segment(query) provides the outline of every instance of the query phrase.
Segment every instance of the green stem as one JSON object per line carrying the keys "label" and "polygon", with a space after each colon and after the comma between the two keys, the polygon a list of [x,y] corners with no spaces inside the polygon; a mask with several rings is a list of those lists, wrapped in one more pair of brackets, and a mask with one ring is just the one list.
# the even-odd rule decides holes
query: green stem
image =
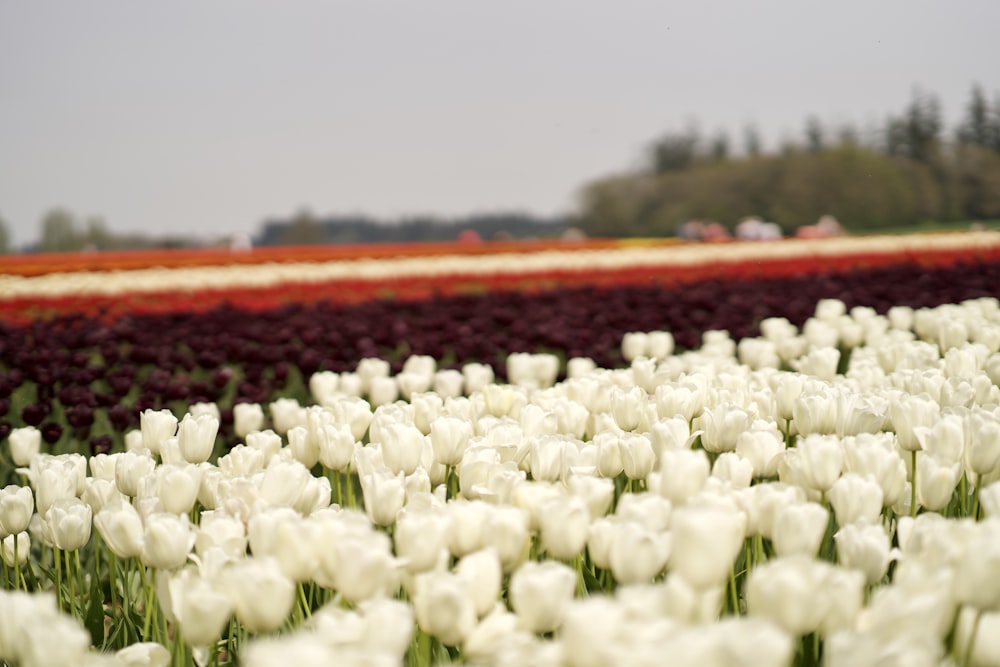
{"label": "green stem", "polygon": [[63,551],[63,556],[65,560],[66,576],[69,588],[69,598],[68,602],[69,612],[74,615],[81,616],[78,612],[81,607],[82,603],[80,599],[82,592],[78,587],[78,574],[75,569],[71,553],[68,551]]}
{"label": "green stem", "polygon": [[730,575],[729,588],[731,609],[734,616],[738,616],[740,613],[738,593],[736,580],[735,563],[731,566]]}
{"label": "green stem", "polygon": [[141,563],[137,563],[143,587],[146,597],[144,612],[144,617],[142,641],[151,641],[150,634],[152,627],[154,600],[154,590],[149,582],[145,566]]}
{"label": "green stem", "polygon": [[338,506],[343,507],[343,493],[341,475],[340,471],[328,470],[329,478],[331,482],[331,485],[334,491],[334,500]]}
{"label": "green stem", "polygon": [[968,483],[968,478],[967,474],[963,474],[960,480],[959,487],[959,503],[961,515],[963,517],[969,516],[967,509]]}
{"label": "green stem", "polygon": [[87,608],[83,603],[82,597],[87,589],[85,586],[83,571],[81,563],[80,551],[79,549],[74,552],[75,567],[77,578],[77,584],[80,597],[78,600],[79,604],[79,617],[81,620],[85,618]]}
{"label": "green stem", "polygon": [[58,611],[63,611],[62,577],[62,559],[57,549],[53,547],[54,566],[56,573],[56,582],[57,604]]}
{"label": "green stem", "polygon": [[347,488],[347,497],[348,507],[353,508],[357,506],[355,498],[354,479],[354,474],[349,472],[345,477],[345,481]]}
{"label": "green stem", "polygon": [[972,663],[971,662],[973,650],[981,619],[984,613],[983,609],[978,609],[976,613],[966,646],[965,651],[961,665],[964,667],[970,667]]}
{"label": "green stem", "polygon": [[916,499],[917,493],[917,451],[912,449],[911,454],[912,475],[911,473],[911,501],[910,514],[911,518],[915,518],[917,514],[917,503]]}
{"label": "green stem", "polygon": [[[118,614],[117,595],[116,587],[117,581],[117,560],[115,554],[109,550],[108,566],[109,572],[109,583],[111,603],[111,611],[113,616]],[[123,604],[122,613],[127,612]]]}
{"label": "green stem", "polygon": [[[12,588],[16,590],[17,586],[17,580],[15,577],[14,585],[10,586],[9,579],[8,566],[5,559],[0,558],[0,570],[2,570],[2,586],[4,590]],[[15,536],[14,543],[16,548],[17,541]],[[15,561],[16,559],[16,550],[15,552]]]}
{"label": "green stem", "polygon": [[307,618],[311,616],[311,608],[307,599],[303,584],[299,583],[297,586],[298,590],[299,602],[302,612],[302,617]]}
{"label": "green stem", "polygon": [[977,521],[980,519],[980,494],[981,484],[977,475],[977,480],[973,488],[973,500],[971,514],[972,518]]}

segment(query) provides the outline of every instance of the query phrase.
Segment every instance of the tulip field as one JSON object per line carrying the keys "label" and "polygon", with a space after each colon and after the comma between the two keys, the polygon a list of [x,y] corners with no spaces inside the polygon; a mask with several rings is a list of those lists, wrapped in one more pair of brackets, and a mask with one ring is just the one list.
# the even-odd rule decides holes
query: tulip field
{"label": "tulip field", "polygon": [[14,666],[358,665],[607,666],[1000,666],[1000,233],[972,233],[694,244],[660,241],[521,242],[44,255],[3,258],[0,282],[0,664]]}

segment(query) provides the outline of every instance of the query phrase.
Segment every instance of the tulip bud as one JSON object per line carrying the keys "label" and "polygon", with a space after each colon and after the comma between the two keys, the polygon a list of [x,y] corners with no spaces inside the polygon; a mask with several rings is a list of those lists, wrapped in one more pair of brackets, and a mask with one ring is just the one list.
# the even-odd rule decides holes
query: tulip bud
{"label": "tulip bud", "polygon": [[144,544],[140,559],[146,566],[161,569],[174,569],[184,565],[196,538],[192,533],[187,518],[165,513],[155,513],[146,518],[144,534]]}
{"label": "tulip bud", "polygon": [[977,410],[968,414],[965,420],[965,465],[968,470],[978,475],[987,475],[997,470],[1000,465],[1000,420],[992,413]]}
{"label": "tulip bud", "polygon": [[682,505],[690,497],[702,490],[710,472],[710,466],[708,458],[703,450],[694,450],[683,449],[663,451],[661,458],[660,471],[651,475],[649,482],[650,490],[666,498],[676,505]]}
{"label": "tulip bud", "polygon": [[3,538],[0,542],[0,560],[9,567],[15,567],[27,563],[30,553],[30,540],[28,532],[23,531],[16,534],[11,534]]}
{"label": "tulip bud", "polygon": [[869,586],[879,582],[886,574],[891,557],[891,548],[889,537],[880,524],[869,524],[864,523],[844,525],[834,536],[839,563],[845,567],[862,571]]}
{"label": "tulip bud", "polygon": [[622,437],[620,447],[623,467],[625,474],[629,479],[638,480],[645,480],[652,471],[655,461],[655,454],[650,440],[645,435],[632,434]]}
{"label": "tulip bud", "polygon": [[749,487],[753,478],[754,469],[752,463],[733,452],[723,452],[716,460],[712,467],[712,476],[728,483],[730,487],[736,489]]}
{"label": "tulip bud", "polygon": [[917,458],[917,495],[920,505],[930,511],[940,511],[947,506],[962,475],[962,469],[961,464],[957,462],[953,464],[941,463],[930,456],[925,455]]}
{"label": "tulip bud", "polygon": [[551,632],[559,628],[562,623],[573,596],[577,581],[576,573],[566,565],[555,561],[536,562],[530,561],[522,565],[511,577],[508,591],[511,605],[521,624],[527,631],[535,633]]}
{"label": "tulip bud", "polygon": [[35,500],[39,514],[43,515],[56,501],[76,498],[76,480],[67,474],[67,471],[60,466],[51,466],[41,469],[34,477],[33,482],[35,489]]}
{"label": "tulip bud", "polygon": [[195,550],[198,555],[203,558],[210,550],[217,549],[231,559],[241,559],[245,557],[248,543],[245,524],[241,519],[216,510],[201,513],[200,521],[196,531]]}
{"label": "tulip bud", "polygon": [[10,485],[0,490],[0,540],[10,535],[17,534],[27,530],[34,512],[34,501],[32,492],[29,487]]}
{"label": "tulip bud", "polygon": [[284,623],[294,604],[296,588],[295,583],[284,574],[275,559],[268,557],[239,559],[224,570],[222,577],[222,588],[230,600],[236,617],[248,631],[255,633],[266,633],[278,630]]}
{"label": "tulip bud", "polygon": [[883,504],[883,492],[876,482],[851,472],[845,474],[836,481],[829,491],[828,498],[834,510],[837,521],[840,526],[845,526],[861,520],[874,523],[878,520]]}
{"label": "tulip bud", "polygon": [[689,422],[701,415],[708,402],[707,385],[693,379],[699,376],[690,376],[682,383],[674,385],[662,385],[656,389],[655,396],[658,415],[664,419],[680,417]]}
{"label": "tulip bud", "polygon": [[396,523],[393,535],[396,555],[404,561],[404,567],[411,573],[415,574],[433,569],[440,563],[447,560],[448,552],[447,548],[450,525],[450,521],[447,515],[436,512],[413,512],[409,510],[402,514]]}
{"label": "tulip bud", "polygon": [[762,420],[755,420],[752,424],[750,430],[740,433],[737,439],[735,451],[737,455],[748,461],[751,465],[754,478],[763,478],[772,477],[776,475],[781,453],[786,449],[784,439],[774,423]]}
{"label": "tulip bud", "polygon": [[295,426],[304,424],[306,419],[305,410],[295,399],[287,398],[280,398],[270,403],[268,407],[271,415],[271,420],[274,430],[279,434],[283,435]]}
{"label": "tulip bud", "polygon": [[178,442],[181,454],[186,462],[193,463],[201,463],[207,461],[213,451],[219,426],[219,418],[206,414],[195,417],[188,413],[181,421],[178,427]]}
{"label": "tulip bud", "polygon": [[143,447],[149,450],[154,455],[159,454],[162,442],[176,433],[178,424],[177,419],[169,410],[162,410],[156,411],[148,409],[140,413],[140,430]]}
{"label": "tulip bud", "polygon": [[481,620],[468,636],[462,646],[462,657],[471,664],[498,664],[498,654],[510,645],[511,641],[518,637],[517,616],[507,611],[506,606],[498,602],[486,617]]}
{"label": "tulip bud", "polygon": [[104,453],[89,458],[89,466],[93,478],[108,480],[114,480],[117,459],[121,454],[102,454]]}
{"label": "tulip bud", "polygon": [[557,496],[542,505],[540,516],[541,528],[541,542],[543,547],[553,558],[568,561],[576,557],[582,550],[587,540],[590,518],[585,501],[581,498],[573,496]]}
{"label": "tulip bud", "polygon": [[623,607],[607,596],[595,596],[576,601],[567,609],[561,636],[566,652],[567,664],[576,667],[599,667],[618,664],[619,657],[618,643],[630,622]]}
{"label": "tulip bud", "polygon": [[996,577],[1000,569],[1000,540],[997,536],[997,530],[1000,525],[1000,521],[991,518],[987,523],[981,525],[976,536],[964,549],[956,564],[953,592],[958,603],[969,605],[979,610],[995,612],[1000,610],[1000,578]]}
{"label": "tulip bud", "polygon": [[466,395],[471,395],[476,392],[481,391],[486,387],[493,383],[495,378],[494,372],[492,367],[488,365],[474,362],[470,362],[463,365],[461,370],[463,377]]}
{"label": "tulip bud", "polygon": [[614,496],[615,487],[613,481],[609,479],[578,475],[573,475],[567,480],[566,485],[570,494],[583,498],[587,506],[589,514],[592,518],[602,517],[607,514]]}
{"label": "tulip bud", "polygon": [[189,568],[178,573],[161,573],[158,578],[157,587],[161,593],[159,597],[161,605],[167,618],[176,621],[185,642],[191,646],[198,647],[209,646],[217,641],[229,620],[232,609],[229,597],[222,592],[216,583],[197,574],[195,570]]}
{"label": "tulip bud", "polygon": [[186,514],[190,512],[196,502],[201,485],[202,471],[198,466],[191,464],[185,465],[162,465],[156,468],[155,475],[157,483],[157,493],[164,511],[174,514]]}
{"label": "tulip bud", "polygon": [[754,567],[746,583],[746,594],[749,616],[762,616],[772,621],[794,637],[801,636],[837,625],[836,621],[846,618],[853,620],[861,608],[863,600],[864,576],[861,572],[844,570],[828,563],[803,556],[795,556],[775,559]]}
{"label": "tulip bud", "polygon": [[734,450],[739,435],[748,430],[751,426],[753,418],[747,411],[732,403],[723,403],[711,408],[704,408],[700,419],[703,431],[701,435],[703,448],[708,452],[717,453]]}
{"label": "tulip bud", "polygon": [[779,508],[774,516],[771,538],[776,553],[780,556],[801,555],[813,557],[817,555],[827,528],[829,516],[825,507],[816,503],[798,503]]}
{"label": "tulip bud", "polygon": [[435,393],[443,398],[456,398],[463,395],[463,384],[464,380],[461,372],[454,369],[444,369],[436,372],[433,377],[432,388]]}
{"label": "tulip bud", "polygon": [[745,539],[746,519],[742,513],[717,507],[684,506],[674,511],[671,518],[671,543],[670,570],[678,574],[694,587],[701,589],[717,585],[724,582]]}
{"label": "tulip bud", "polygon": [[828,491],[840,476],[843,465],[843,451],[839,440],[835,437],[826,437],[814,434],[801,439],[798,444],[797,448],[805,477],[805,481],[809,488],[822,492]]}
{"label": "tulip bud", "polygon": [[795,400],[792,412],[792,419],[798,432],[804,435],[815,434],[827,435],[835,433],[838,423],[837,401],[836,396],[827,385],[817,383],[811,385]]}
{"label": "tulip bud", "polygon": [[620,438],[614,432],[602,432],[595,436],[593,442],[598,451],[597,470],[598,474],[605,478],[613,479],[624,471],[624,463],[622,458]]}
{"label": "tulip bud", "polygon": [[111,551],[119,558],[128,558],[141,555],[144,544],[144,529],[141,518],[133,506],[126,502],[106,506],[94,516],[94,524],[103,540]]}
{"label": "tulip bud", "polygon": [[641,387],[634,387],[627,391],[621,389],[617,387],[613,387],[610,394],[611,404],[611,412],[616,424],[624,431],[632,431],[638,428],[644,408],[647,402],[646,394]]}
{"label": "tulip bud", "polygon": [[883,495],[883,507],[889,507],[895,504],[901,497],[905,488],[907,475],[906,464],[893,447],[891,434],[873,435],[861,434],[855,437],[845,437],[842,442],[845,455],[845,469],[874,480],[879,486]]}
{"label": "tulip bud", "polygon": [[375,472],[361,476],[361,483],[365,509],[372,522],[380,526],[388,526],[395,523],[397,515],[404,505],[405,499],[405,479],[403,474],[394,475],[390,472],[385,470],[376,470]]}
{"label": "tulip bud", "polygon": [[587,357],[575,357],[567,360],[567,378],[577,378],[585,376],[594,371],[597,367],[596,363],[591,359]]}
{"label": "tulip bud", "polygon": [[274,431],[269,429],[262,431],[255,431],[245,436],[246,446],[257,451],[261,452],[264,467],[267,467],[273,457],[277,455],[281,449],[282,445],[281,437]]}
{"label": "tulip bud", "polygon": [[113,656],[127,667],[167,667],[170,663],[170,652],[161,644],[153,642],[138,642],[118,651]]}
{"label": "tulip bud", "polygon": [[483,542],[496,552],[504,571],[509,573],[521,565],[528,556],[530,545],[530,536],[528,528],[528,516],[523,510],[512,506],[499,506],[491,509],[485,519],[483,530]]}
{"label": "tulip bud", "polygon": [[888,416],[897,435],[900,448],[906,451],[917,451],[921,450],[921,444],[917,438],[914,429],[921,426],[930,427],[939,419],[940,405],[927,395],[902,395],[892,399],[889,404]]}
{"label": "tulip bud", "polygon": [[469,637],[478,622],[474,601],[468,594],[465,581],[457,575],[446,572],[432,572],[417,576],[413,601],[416,620],[421,630],[435,637],[443,644],[450,646],[459,645]]}
{"label": "tulip bud", "polygon": [[481,501],[467,501],[460,500],[449,502],[446,507],[450,518],[449,543],[449,550],[453,556],[460,557],[483,548],[486,544],[487,536],[485,532],[486,521],[493,509],[487,504]]}
{"label": "tulip bud", "polygon": [[621,350],[622,356],[625,361],[630,362],[637,358],[646,356],[647,340],[647,334],[644,332],[629,332],[623,335],[621,346]]}
{"label": "tulip bud", "polygon": [[471,598],[478,617],[483,617],[494,608],[500,596],[502,581],[502,568],[496,552],[491,549],[486,549],[464,556],[455,567],[455,573],[465,584],[467,595]]}
{"label": "tulip bud", "polygon": [[8,437],[12,461],[16,466],[23,467],[29,466],[34,456],[40,452],[41,438],[41,433],[35,426],[26,426],[10,430]]}
{"label": "tulip bud", "polygon": [[637,522],[626,521],[615,524],[615,536],[611,543],[609,557],[609,565],[615,580],[621,585],[638,584],[650,581],[661,573],[666,566],[670,552],[671,542],[669,533],[652,531]]}
{"label": "tulip bud", "polygon": [[379,432],[380,444],[385,465],[394,473],[412,474],[419,464],[422,447],[423,434],[413,424],[401,423],[391,423],[382,427]]}
{"label": "tulip bud", "polygon": [[65,551],[75,551],[86,545],[90,538],[92,523],[92,512],[89,506],[77,498],[56,500],[44,514],[45,532],[51,539],[54,546]]}
{"label": "tulip bud", "polygon": [[469,421],[455,416],[441,416],[432,421],[430,425],[430,438],[434,453],[434,461],[446,465],[454,466],[460,463],[472,433],[472,426]]}

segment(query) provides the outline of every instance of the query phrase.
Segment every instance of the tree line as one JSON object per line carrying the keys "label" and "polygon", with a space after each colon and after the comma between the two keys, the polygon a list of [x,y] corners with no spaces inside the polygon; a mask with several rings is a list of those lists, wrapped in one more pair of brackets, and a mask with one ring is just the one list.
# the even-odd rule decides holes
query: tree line
{"label": "tree line", "polygon": [[645,168],[588,184],[582,192],[578,226],[591,236],[671,236],[689,219],[710,219],[731,228],[742,218],[752,215],[779,223],[788,233],[825,215],[834,215],[847,229],[860,231],[933,222],[983,221],[1000,219],[1000,94],[990,105],[981,86],[975,85],[959,126],[949,132],[944,126],[940,101],[935,95],[917,92],[903,111],[887,118],[883,126],[864,133],[851,126],[829,128],[814,116],[806,119],[800,140],[787,142],[773,153],[762,152],[760,134],[752,127],[745,129],[742,152],[735,154],[725,133],[705,138],[694,130],[668,133],[649,144]]}

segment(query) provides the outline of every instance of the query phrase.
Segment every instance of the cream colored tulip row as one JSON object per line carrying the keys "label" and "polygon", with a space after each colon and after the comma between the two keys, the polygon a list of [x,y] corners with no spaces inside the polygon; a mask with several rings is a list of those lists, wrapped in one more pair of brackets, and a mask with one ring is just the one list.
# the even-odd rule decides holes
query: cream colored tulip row
{"label": "cream colored tulip row", "polygon": [[114,295],[128,293],[166,291],[193,291],[204,289],[263,288],[290,282],[315,283],[349,279],[391,280],[413,276],[443,276],[452,275],[489,276],[551,271],[611,270],[642,267],[680,267],[719,263],[738,263],[758,260],[832,256],[873,252],[919,253],[923,251],[986,249],[1000,247],[1000,233],[984,231],[962,233],[900,236],[842,237],[831,239],[792,239],[767,242],[712,244],[683,244],[664,246],[626,246],[616,249],[560,251],[529,253],[499,253],[492,255],[447,255],[430,257],[241,265],[170,269],[153,267],[146,269],[103,272],[72,272],[26,277],[0,274],[0,298],[55,297],[70,295]]}
{"label": "cream colored tulip row", "polygon": [[[232,619],[256,636],[241,648],[242,665],[398,665],[408,653],[415,664],[433,664],[444,656],[433,645],[452,646],[466,665],[585,667],[660,664],[774,667],[811,663],[818,638],[828,666],[990,664],[1000,645],[1000,301],[979,299],[932,309],[894,308],[885,315],[826,299],[801,329],[779,318],[762,323],[763,336],[735,343],[726,332],[709,332],[698,351],[675,354],[669,332],[635,332],[622,341],[629,369],[601,369],[585,358],[571,360],[567,379],[557,383],[551,355],[511,355],[508,385],[495,382],[487,365],[444,371],[429,357],[411,357],[397,376],[382,359],[363,360],[353,373],[319,373],[309,380],[314,406],[288,399],[236,409],[235,430],[246,440],[213,463],[209,461],[219,419],[209,404],[181,418],[147,410],[123,454],[38,456],[39,435],[28,428],[11,434],[10,457],[26,469],[33,488],[0,490],[0,554],[10,567],[34,541],[69,552],[88,544],[92,529],[115,555],[156,573],[155,614],[204,659]],[[71,633],[74,642],[52,643],[37,631],[11,637],[4,629],[54,617],[51,598],[32,606],[22,597],[0,598],[0,613],[18,614],[13,626],[0,621],[0,657],[28,664],[81,664],[86,649],[82,627]],[[166,664],[168,652],[145,644],[133,655],[85,656],[94,665]],[[305,589],[329,601],[307,615],[300,607]],[[361,498],[345,493],[344,477],[357,480]]]}

